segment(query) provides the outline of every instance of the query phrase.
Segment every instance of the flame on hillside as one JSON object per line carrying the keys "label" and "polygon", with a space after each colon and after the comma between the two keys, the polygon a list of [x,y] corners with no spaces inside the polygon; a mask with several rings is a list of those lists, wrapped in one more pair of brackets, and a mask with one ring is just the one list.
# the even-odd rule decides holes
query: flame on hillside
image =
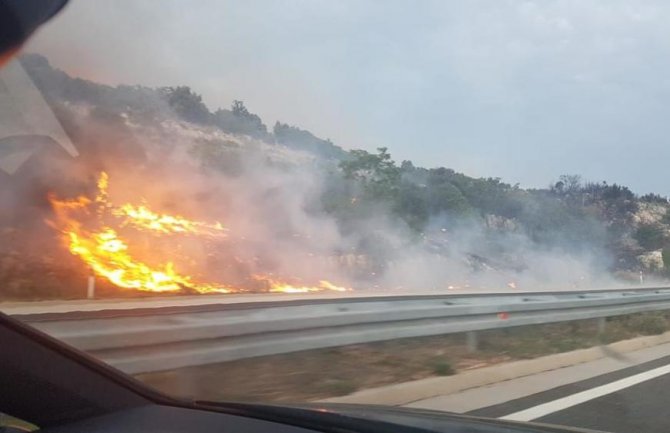
{"label": "flame on hillside", "polygon": [[[77,256],[99,276],[104,277],[118,287],[153,292],[178,292],[186,290],[201,293],[227,293],[249,291],[244,288],[226,284],[203,281],[178,269],[179,265],[169,261],[157,264],[138,256],[132,246],[134,237],[120,234],[121,230],[133,230],[147,235],[163,237],[168,236],[173,237],[186,236],[198,239],[225,239],[228,231],[221,223],[191,220],[179,215],[172,215],[153,211],[146,202],[139,205],[128,203],[116,206],[108,198],[109,176],[103,172],[98,179],[97,185],[98,189],[94,201],[82,195],[75,199],[59,199],[53,194],[48,197],[57,218],[49,224],[62,233],[63,243],[73,255]],[[289,283],[276,278],[262,275],[254,275],[253,279],[261,283],[265,292],[302,293],[326,290],[343,291],[349,290],[324,280],[313,286]]]}
{"label": "flame on hillside", "polygon": [[124,218],[122,225],[131,225],[141,229],[143,228],[165,234],[176,233],[187,233],[219,237],[225,235],[225,228],[219,223],[210,224],[202,222],[189,220],[181,217],[164,214],[158,214],[152,211],[145,205],[136,206],[132,204],[128,203],[112,210],[114,215]]}
{"label": "flame on hillside", "polygon": [[273,278],[266,276],[253,276],[258,281],[265,282],[269,288],[269,292],[286,293],[306,293],[326,290],[346,292],[348,289],[344,287],[337,286],[325,280],[320,280],[317,286],[311,286],[295,283],[282,282]]}

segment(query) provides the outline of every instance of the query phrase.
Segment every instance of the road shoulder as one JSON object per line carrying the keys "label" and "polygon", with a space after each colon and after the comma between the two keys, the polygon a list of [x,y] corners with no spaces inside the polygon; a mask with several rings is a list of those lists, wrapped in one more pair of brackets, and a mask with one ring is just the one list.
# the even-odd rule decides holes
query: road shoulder
{"label": "road shoulder", "polygon": [[621,341],[608,345],[502,364],[464,372],[453,376],[431,378],[360,391],[346,396],[323,400],[329,402],[377,404],[415,407],[460,412],[467,412],[509,401],[639,364],[670,355],[670,332],[656,336],[642,337]]}

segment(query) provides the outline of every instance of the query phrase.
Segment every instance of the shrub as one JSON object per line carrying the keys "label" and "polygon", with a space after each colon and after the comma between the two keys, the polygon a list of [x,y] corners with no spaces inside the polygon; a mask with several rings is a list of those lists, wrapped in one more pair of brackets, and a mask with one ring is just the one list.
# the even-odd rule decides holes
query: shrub
{"label": "shrub", "polygon": [[442,358],[438,358],[433,361],[431,366],[432,372],[436,375],[441,376],[445,376],[452,375],[456,373],[455,369],[452,366],[448,361]]}

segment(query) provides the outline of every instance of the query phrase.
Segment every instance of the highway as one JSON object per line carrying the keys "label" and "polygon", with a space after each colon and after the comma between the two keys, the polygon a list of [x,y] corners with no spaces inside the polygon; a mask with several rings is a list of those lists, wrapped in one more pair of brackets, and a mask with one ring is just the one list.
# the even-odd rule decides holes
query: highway
{"label": "highway", "polygon": [[474,389],[446,396],[431,398],[409,404],[410,407],[444,410],[494,418],[571,426],[616,433],[666,433],[670,431],[670,344],[664,344],[620,357],[603,359]]}
{"label": "highway", "polygon": [[480,415],[491,416],[499,415],[504,419],[528,421],[584,427],[619,433],[629,432],[667,433],[670,429],[670,414],[668,410],[670,402],[670,355],[660,359],[599,376],[587,380],[556,388],[526,398],[473,412]]}
{"label": "highway", "polygon": [[[386,339],[503,327],[518,324],[542,323],[670,308],[670,287],[599,291],[566,292],[448,293],[401,294],[348,292],[342,293],[192,296],[134,299],[0,304],[0,310],[25,319],[47,332],[88,351],[125,371],[134,372],[150,371],[158,364],[164,369],[268,354]],[[466,390],[455,394],[433,397],[407,404],[411,407],[442,410],[512,420],[566,425],[613,432],[670,432],[670,417],[666,409],[670,404],[670,342],[625,354],[614,353],[605,358]]]}
{"label": "highway", "polygon": [[[639,384],[586,402],[582,404],[564,409],[535,419],[534,421],[585,427],[620,433],[629,432],[666,433],[670,430],[670,415],[668,411],[668,405],[670,401],[670,378],[666,373],[662,376]],[[670,362],[669,358],[664,360],[665,366]],[[604,377],[599,380],[610,380]]]}

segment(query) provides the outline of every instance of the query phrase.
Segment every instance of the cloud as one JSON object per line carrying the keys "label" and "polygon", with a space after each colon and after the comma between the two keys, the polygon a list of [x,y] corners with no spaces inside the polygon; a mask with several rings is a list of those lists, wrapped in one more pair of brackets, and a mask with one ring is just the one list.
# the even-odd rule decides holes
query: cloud
{"label": "cloud", "polygon": [[347,147],[368,147],[387,145],[398,159],[411,159],[428,166],[443,165],[477,176],[495,176],[527,186],[543,186],[562,173],[581,173],[586,179],[622,182],[641,192],[670,193],[664,174],[670,151],[666,109],[670,91],[670,6],[664,2],[594,1],[438,1],[340,2],[308,1],[231,3],[208,0],[192,5],[174,0],[114,1],[76,1],[28,47],[50,56],[56,65],[75,74],[112,83],[159,85],[189,84],[202,94],[210,107],[226,106],[234,99],[242,99],[271,125],[276,120],[293,123]]}

